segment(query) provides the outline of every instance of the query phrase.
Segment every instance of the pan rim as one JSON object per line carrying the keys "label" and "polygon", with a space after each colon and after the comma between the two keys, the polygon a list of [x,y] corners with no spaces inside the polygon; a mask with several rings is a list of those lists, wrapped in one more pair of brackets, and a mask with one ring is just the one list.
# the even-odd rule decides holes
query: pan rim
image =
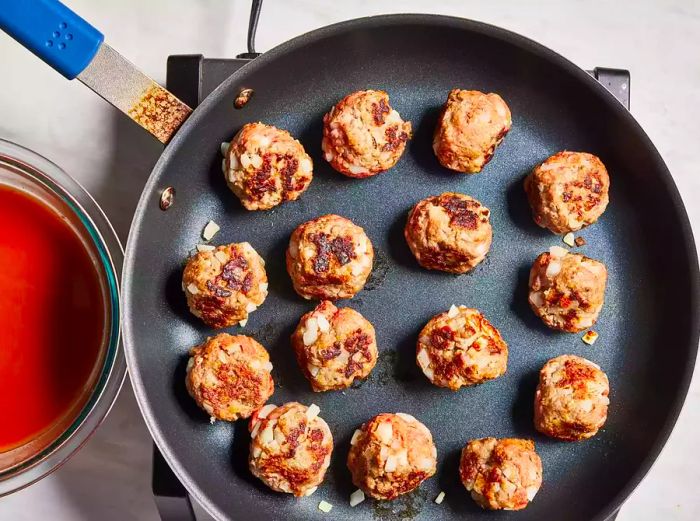
{"label": "pan rim", "polygon": [[626,123],[636,129],[639,137],[661,168],[660,176],[673,205],[687,251],[685,262],[691,275],[689,281],[691,322],[689,334],[692,344],[682,378],[678,382],[674,401],[669,404],[666,420],[661,426],[649,452],[639,463],[636,471],[620,491],[592,520],[604,521],[614,514],[637,487],[656,461],[675,426],[687,396],[694,370],[700,336],[700,271],[696,246],[689,218],[676,184],[659,152],[642,127],[625,107],[601,84],[585,71],[563,56],[534,40],[497,26],[461,17],[431,14],[387,14],[352,19],[322,27],[293,38],[260,55],[224,81],[197,107],[164,150],[149,176],[141,195],[133,218],[127,242],[122,277],[122,314],[123,342],[132,385],[139,408],[153,440],[175,474],[187,490],[208,513],[219,520],[228,516],[209,500],[188,472],[180,464],[176,455],[170,450],[148,399],[144,383],[138,371],[131,369],[138,366],[134,353],[136,341],[129,326],[131,313],[130,300],[134,257],[144,213],[162,172],[169,161],[172,151],[177,149],[192,129],[198,125],[209,105],[213,103],[234,83],[251,71],[264,67],[279,56],[339,32],[385,26],[419,24],[453,28],[480,33],[514,45],[548,61],[568,73],[599,96],[625,119]]}

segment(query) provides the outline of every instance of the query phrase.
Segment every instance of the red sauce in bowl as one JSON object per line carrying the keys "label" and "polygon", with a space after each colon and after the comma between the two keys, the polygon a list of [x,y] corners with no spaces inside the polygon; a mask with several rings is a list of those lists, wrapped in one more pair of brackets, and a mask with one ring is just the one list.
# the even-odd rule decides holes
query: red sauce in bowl
{"label": "red sauce in bowl", "polygon": [[83,404],[94,384],[105,328],[104,300],[98,271],[86,246],[71,225],[53,210],[28,194],[0,185],[0,416],[0,452],[8,451],[30,441],[56,424],[68,420],[67,426]]}

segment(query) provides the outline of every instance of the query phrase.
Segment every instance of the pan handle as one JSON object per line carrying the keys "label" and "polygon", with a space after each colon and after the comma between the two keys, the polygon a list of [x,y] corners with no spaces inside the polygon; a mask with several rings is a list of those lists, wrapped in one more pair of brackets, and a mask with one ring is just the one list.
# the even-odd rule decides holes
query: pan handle
{"label": "pan handle", "polygon": [[103,34],[60,2],[53,0],[0,0],[0,27],[21,44],[68,79],[74,79],[91,63],[104,39]]}
{"label": "pan handle", "polygon": [[104,35],[86,21],[57,0],[0,0],[0,28],[69,80],[78,79],[153,135],[163,143],[167,143],[193,110],[140,71],[131,63],[104,42]]}
{"label": "pan handle", "polygon": [[261,54],[255,50],[255,38],[260,15],[261,13],[263,0],[252,0],[247,37],[247,46],[248,52],[239,54],[235,57],[243,59],[253,59]]}

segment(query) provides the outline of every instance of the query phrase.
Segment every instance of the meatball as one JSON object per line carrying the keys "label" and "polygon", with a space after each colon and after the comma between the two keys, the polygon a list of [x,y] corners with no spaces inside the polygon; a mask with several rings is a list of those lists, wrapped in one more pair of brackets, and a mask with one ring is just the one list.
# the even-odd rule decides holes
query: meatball
{"label": "meatball", "polygon": [[218,246],[213,251],[200,251],[189,259],[183,273],[182,285],[190,311],[210,327],[219,328],[229,327],[237,323],[245,324],[249,314],[257,309],[264,301],[268,292],[268,282],[263,260],[248,242]]}
{"label": "meatball", "polygon": [[548,361],[541,370],[535,397],[535,414],[534,421],[536,429],[544,434],[563,440],[574,441],[586,439],[594,436],[606,421],[609,401],[609,384],[607,376],[598,365],[584,358],[573,355],[563,355]]}
{"label": "meatball", "polygon": [[509,108],[499,95],[492,93],[487,94],[477,91],[454,89],[449,93],[434,134],[433,149],[439,161],[445,167],[462,173],[478,173],[489,162],[498,146],[511,127],[511,116]]}
{"label": "meatball", "polygon": [[211,416],[212,420],[217,419],[228,421],[234,421],[240,418],[247,418],[256,410],[263,406],[273,393],[274,387],[271,374],[272,366],[268,353],[262,345],[248,336],[221,333],[208,339],[202,344],[193,348],[187,365],[186,380],[187,390],[201,408]]}
{"label": "meatball", "polygon": [[436,472],[437,451],[430,430],[412,416],[403,413],[389,414],[385,413],[376,416],[361,426],[353,435],[347,462],[354,484],[366,494],[376,499],[390,500],[413,490]]}
{"label": "meatball", "polygon": [[319,408],[313,404],[308,407],[296,402],[290,402],[281,406],[267,405],[254,414],[250,421],[251,441],[249,459],[249,467],[252,473],[273,490],[292,494],[298,497],[311,495],[322,482],[330,462],[333,446],[333,437],[327,424],[319,415]]}
{"label": "meatball", "polygon": [[404,122],[397,111],[390,108],[388,95],[385,91],[366,90],[349,94],[331,109],[324,117],[322,148],[325,158],[335,170],[349,177],[362,178],[378,174],[394,166],[404,151],[406,143],[411,137],[411,122]]}
{"label": "meatball", "polygon": [[302,224],[295,229],[290,238],[289,246],[286,253],[286,267],[297,293],[307,299],[324,299],[333,300],[351,298],[362,289],[372,269],[374,253],[372,245],[363,229],[348,219],[335,215],[325,215]]}
{"label": "meatball", "polygon": [[497,329],[476,309],[453,305],[450,310],[433,317],[421,331],[417,344],[417,364],[429,380],[435,385],[448,388],[455,391],[464,386],[472,386],[498,377],[506,372],[508,356],[508,347]]}
{"label": "meatball", "polygon": [[574,333],[590,327],[595,323],[602,308],[607,278],[607,269],[603,263],[576,253],[571,253],[562,247],[552,246],[549,251],[539,255],[531,268],[529,280],[529,302],[534,311],[549,328]]}
{"label": "meatball", "polygon": [[235,136],[226,150],[224,162],[224,169],[227,185],[239,199],[247,210],[267,210],[283,202],[296,200],[309,186],[313,176],[312,172],[313,166],[311,158],[305,151],[303,146],[286,131],[261,123],[247,123]]}
{"label": "meatball", "polygon": [[358,312],[350,308],[338,308],[329,301],[323,301],[312,311],[303,315],[291,339],[300,368],[315,392],[349,388],[355,380],[365,378],[375,366],[378,354],[374,327]]}
{"label": "meatball", "polygon": [[558,234],[576,231],[595,222],[604,213],[609,201],[608,195],[610,183],[606,168],[599,158],[589,153],[563,151],[552,156],[536,167],[527,177],[524,183],[525,189],[535,222],[540,226]]}
{"label": "meatball", "polygon": [[520,510],[525,508],[534,498],[542,483],[542,462],[535,450],[534,442],[530,440],[504,438],[500,439],[489,437],[470,441],[463,449],[459,467],[461,481],[472,497],[482,508],[493,510]]}
{"label": "meatball", "polygon": [[404,231],[404,235],[411,251],[421,266],[425,268],[455,273],[465,273],[471,270],[485,258],[490,248],[492,240],[492,229],[489,219],[490,211],[477,200],[463,194],[447,192],[437,196],[428,197],[416,204],[409,214]]}

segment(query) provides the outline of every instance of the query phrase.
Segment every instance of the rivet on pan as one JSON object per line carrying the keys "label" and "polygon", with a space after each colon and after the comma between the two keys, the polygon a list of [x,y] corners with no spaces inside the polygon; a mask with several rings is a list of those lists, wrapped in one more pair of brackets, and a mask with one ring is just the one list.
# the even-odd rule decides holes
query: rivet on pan
{"label": "rivet on pan", "polygon": [[166,211],[171,207],[174,202],[175,194],[175,189],[172,187],[168,187],[161,192],[159,204],[161,210]]}
{"label": "rivet on pan", "polygon": [[246,88],[241,90],[234,102],[234,106],[236,109],[240,109],[244,107],[250,100],[254,94],[254,90],[250,88]]}

